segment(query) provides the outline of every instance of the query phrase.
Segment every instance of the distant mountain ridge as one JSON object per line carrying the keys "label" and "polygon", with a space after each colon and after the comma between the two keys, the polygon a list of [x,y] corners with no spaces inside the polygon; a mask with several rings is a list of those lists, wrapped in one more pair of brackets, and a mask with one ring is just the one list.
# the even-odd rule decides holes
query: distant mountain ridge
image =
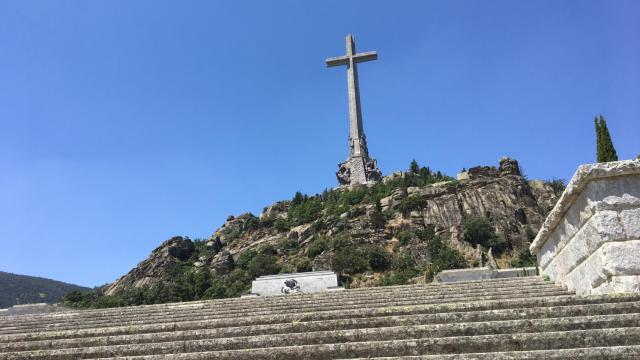
{"label": "distant mountain ridge", "polygon": [[40,277],[21,275],[0,271],[0,308],[6,308],[17,304],[40,303],[54,303],[67,293],[74,290],[83,291],[87,291],[91,289],[89,288]]}

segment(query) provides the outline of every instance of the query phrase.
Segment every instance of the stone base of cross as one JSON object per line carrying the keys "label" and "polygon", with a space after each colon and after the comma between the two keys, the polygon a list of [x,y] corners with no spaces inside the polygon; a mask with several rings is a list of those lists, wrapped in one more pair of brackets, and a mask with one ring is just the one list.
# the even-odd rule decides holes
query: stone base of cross
{"label": "stone base of cross", "polygon": [[378,182],[381,177],[381,173],[378,168],[376,160],[368,157],[360,156],[352,156],[346,161],[339,164],[339,169],[336,174],[338,180],[341,185],[364,184],[372,184]]}

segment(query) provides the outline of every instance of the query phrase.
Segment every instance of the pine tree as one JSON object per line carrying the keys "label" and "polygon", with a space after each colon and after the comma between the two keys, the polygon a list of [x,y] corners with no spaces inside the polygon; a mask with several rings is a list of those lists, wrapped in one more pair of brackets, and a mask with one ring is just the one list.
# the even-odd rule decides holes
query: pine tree
{"label": "pine tree", "polygon": [[419,166],[416,160],[414,158],[410,164],[410,170],[409,168],[410,173],[417,174],[418,174],[419,170]]}
{"label": "pine tree", "polygon": [[594,119],[595,125],[597,144],[597,162],[603,162],[618,161],[618,157],[615,149],[612,142],[604,117],[601,115]]}

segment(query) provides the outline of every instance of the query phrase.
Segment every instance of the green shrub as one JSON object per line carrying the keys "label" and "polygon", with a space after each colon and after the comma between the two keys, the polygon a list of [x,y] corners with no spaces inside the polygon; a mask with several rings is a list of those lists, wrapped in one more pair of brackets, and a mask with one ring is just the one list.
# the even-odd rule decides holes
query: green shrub
{"label": "green shrub", "polygon": [[202,298],[205,299],[221,299],[226,297],[226,288],[223,282],[219,280],[218,281],[214,281],[210,287],[205,291]]}
{"label": "green shrub", "polygon": [[336,251],[343,248],[354,246],[353,241],[345,234],[336,234],[333,238],[331,242],[331,245],[332,249]]}
{"label": "green shrub", "polygon": [[378,281],[378,286],[406,285],[411,278],[410,274],[406,272],[401,272],[393,271],[386,273],[382,274]]}
{"label": "green shrub", "polygon": [[299,246],[298,241],[294,239],[284,238],[279,241],[278,242],[277,247],[282,253],[289,254],[295,253],[299,250]]}
{"label": "green shrub", "polygon": [[416,264],[414,260],[409,253],[400,253],[395,255],[394,255],[391,262],[391,266],[394,271],[404,272],[407,271],[414,272]]}
{"label": "green shrub", "polygon": [[269,228],[274,226],[274,222],[276,220],[272,218],[265,218],[263,219],[259,219],[259,226],[265,228]]}
{"label": "green shrub", "polygon": [[515,268],[535,266],[537,265],[537,260],[535,256],[530,252],[528,248],[524,248],[519,250],[514,258],[511,259],[510,265]]}
{"label": "green shrub", "polygon": [[83,294],[79,291],[77,290],[73,290],[65,295],[62,300],[63,303],[67,302],[70,303],[78,303],[82,302],[83,298]]}
{"label": "green shrub", "polygon": [[230,229],[224,229],[226,230],[222,232],[226,235],[226,240],[230,242],[232,241],[240,238],[242,234],[241,233],[241,232],[236,229],[228,228]]}
{"label": "green shrub", "polygon": [[273,221],[273,228],[280,232],[284,232],[289,231],[290,227],[290,225],[287,219],[281,218],[280,217]]}
{"label": "green shrub", "polygon": [[486,218],[469,215],[466,215],[463,219],[462,223],[464,240],[471,244],[475,245],[479,244],[485,247],[491,247],[498,253],[502,252],[508,245],[505,239],[497,235],[494,227],[490,220]]}
{"label": "green shrub", "polygon": [[309,245],[307,249],[307,253],[310,258],[314,258],[318,255],[319,255],[328,248],[328,244],[325,238],[319,238],[314,240],[309,244]]}
{"label": "green shrub", "polygon": [[408,245],[412,237],[412,233],[406,231],[402,231],[397,234],[398,240],[399,240],[401,245]]}
{"label": "green shrub", "polygon": [[354,246],[349,246],[338,249],[332,260],[332,269],[339,273],[352,275],[366,270],[368,266],[368,263],[362,251]]}
{"label": "green shrub", "polygon": [[251,277],[254,278],[265,275],[271,275],[276,274],[280,271],[280,267],[276,263],[277,257],[263,254],[258,254],[252,258],[247,265],[246,268]]}
{"label": "green shrub", "polygon": [[415,260],[407,253],[400,253],[393,256],[391,260],[391,268],[393,271],[383,274],[378,281],[378,285],[383,286],[407,284],[410,279],[418,275],[419,273],[416,267]]}
{"label": "green shrub", "polygon": [[436,236],[434,226],[428,226],[424,229],[420,229],[415,232],[416,236],[421,240],[424,241],[428,241],[432,239]]}
{"label": "green shrub", "polygon": [[364,253],[370,268],[376,271],[382,271],[387,270],[390,266],[391,261],[388,253],[382,247],[378,246],[369,246],[364,249]]}
{"label": "green shrub", "polygon": [[311,271],[312,269],[312,265],[309,259],[307,258],[301,258],[296,262],[295,267],[296,272],[304,272]]}
{"label": "green shrub", "polygon": [[252,250],[246,250],[242,252],[241,252],[238,257],[235,261],[235,265],[240,268],[246,270],[249,262],[257,255],[256,251]]}
{"label": "green shrub", "polygon": [[193,290],[192,299],[199,299],[203,297],[206,290],[210,288],[213,284],[214,279],[211,272],[208,268],[203,268],[196,271],[193,276],[193,280],[189,281]]}
{"label": "green shrub", "polygon": [[[295,197],[288,211],[288,217],[291,225],[299,225],[311,222],[319,218],[321,214],[323,206],[322,205],[322,201],[320,197],[309,198],[305,196],[297,201]],[[296,195],[297,198],[298,193]]]}
{"label": "green shrub", "polygon": [[253,280],[248,272],[241,269],[236,269],[229,273],[226,278],[224,282],[225,288],[225,297],[236,297],[241,295],[245,291],[249,290],[252,279]]}
{"label": "green shrub", "polygon": [[425,276],[427,282],[432,281],[434,276],[440,271],[467,267],[467,263],[463,256],[456,250],[447,245],[439,236],[434,236],[427,241],[427,252],[431,259],[431,261],[426,269]]}
{"label": "green shrub", "polygon": [[248,231],[250,230],[254,230],[259,228],[261,224],[258,218],[253,216],[251,217],[245,221],[244,225],[244,229]]}
{"label": "green shrub", "polygon": [[423,207],[425,202],[423,198],[417,195],[411,195],[401,200],[398,209],[401,213],[405,215],[410,213],[411,211],[418,210]]}
{"label": "green shrub", "polygon": [[258,252],[262,254],[274,256],[275,255],[277,255],[277,249],[271,244],[263,244],[258,247]]}

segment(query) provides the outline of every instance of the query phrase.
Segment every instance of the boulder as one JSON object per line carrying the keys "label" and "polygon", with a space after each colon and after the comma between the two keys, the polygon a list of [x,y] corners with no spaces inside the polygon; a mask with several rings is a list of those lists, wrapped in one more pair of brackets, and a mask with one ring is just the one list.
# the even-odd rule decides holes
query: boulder
{"label": "boulder", "polygon": [[218,275],[222,275],[226,274],[230,272],[234,269],[235,265],[233,257],[229,251],[225,250],[217,254],[212,260],[210,266],[213,271]]}
{"label": "boulder", "polygon": [[491,166],[477,166],[471,168],[467,171],[469,179],[473,180],[474,179],[492,177],[497,177],[498,175],[498,171],[495,167]]}
{"label": "boulder", "polygon": [[287,218],[287,213],[291,203],[290,201],[279,201],[272,205],[265,207],[259,217],[261,221],[264,220],[282,218]]}
{"label": "boulder", "polygon": [[215,254],[216,254],[222,249],[223,245],[220,239],[220,237],[216,236],[211,240],[206,243],[206,246]]}
{"label": "boulder", "polygon": [[188,260],[195,251],[195,247],[193,243],[190,239],[178,236],[173,238],[169,240],[169,244],[167,244],[167,251],[168,255],[176,258],[180,260],[184,261]]}
{"label": "boulder", "polygon": [[507,157],[502,157],[499,162],[499,170],[500,176],[513,175],[520,176],[522,175],[517,160]]}

